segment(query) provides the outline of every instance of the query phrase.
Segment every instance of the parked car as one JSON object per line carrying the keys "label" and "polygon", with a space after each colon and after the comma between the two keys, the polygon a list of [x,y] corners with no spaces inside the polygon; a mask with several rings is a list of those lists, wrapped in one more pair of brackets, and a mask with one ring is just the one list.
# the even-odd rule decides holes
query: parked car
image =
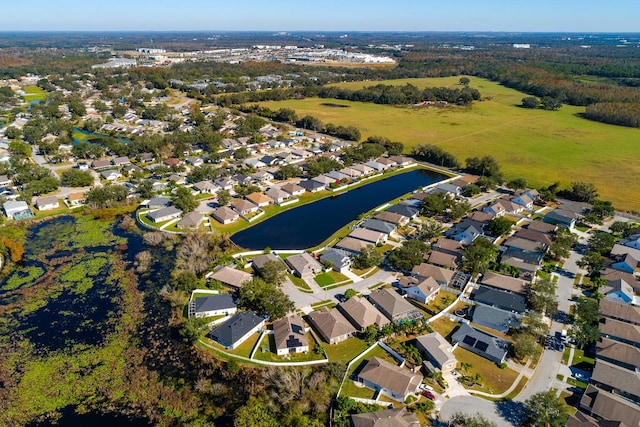
{"label": "parked car", "polygon": [[446,379],[439,377],[441,378],[437,378],[437,381],[440,386],[446,389],[449,386],[447,381],[446,380]]}
{"label": "parked car", "polygon": [[421,384],[419,387],[420,389],[424,391],[428,391],[433,393],[434,391],[434,389],[430,386],[426,384]]}
{"label": "parked car", "polygon": [[436,398],[434,394],[429,391],[425,390],[423,390],[419,393],[423,396],[433,401],[435,401]]}

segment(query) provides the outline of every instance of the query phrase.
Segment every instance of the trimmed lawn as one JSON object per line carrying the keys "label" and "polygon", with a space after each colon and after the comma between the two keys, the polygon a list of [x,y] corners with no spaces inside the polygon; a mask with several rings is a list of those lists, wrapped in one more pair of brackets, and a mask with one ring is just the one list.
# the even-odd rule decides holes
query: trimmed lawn
{"label": "trimmed lawn", "polygon": [[426,309],[434,315],[445,309],[449,305],[456,299],[457,295],[450,292],[444,291],[440,291],[436,297],[436,298],[431,301],[426,305]]}
{"label": "trimmed lawn", "polygon": [[367,344],[362,340],[355,338],[350,338],[342,342],[334,345],[331,345],[322,341],[322,345],[328,355],[328,359],[332,362],[343,364],[347,363],[367,348]]}
{"label": "trimmed lawn", "polygon": [[29,102],[37,100],[41,101],[47,99],[48,95],[46,91],[35,85],[28,85],[24,87],[25,94],[23,97],[26,102]]}
{"label": "trimmed lawn", "polygon": [[322,354],[315,353],[314,349],[319,347],[309,332],[307,333],[307,337],[309,344],[309,351],[306,353],[295,353],[282,356],[279,356],[274,353],[275,347],[274,336],[271,334],[264,336],[262,340],[258,345],[258,349],[254,355],[254,359],[272,362],[301,362],[324,359]]}
{"label": "trimmed lawn", "polygon": [[342,282],[350,280],[348,277],[339,272],[331,270],[325,273],[330,276],[334,281],[336,283]]}
{"label": "trimmed lawn", "polygon": [[307,292],[312,292],[310,288],[304,280],[298,277],[293,274],[287,274],[288,277],[296,287],[300,288],[300,290]]}
{"label": "trimmed lawn", "polygon": [[480,373],[484,379],[482,387],[470,389],[486,392],[499,394],[507,390],[513,383],[517,377],[518,373],[508,368],[502,369],[494,363],[465,349],[459,347],[454,350],[455,356],[460,363],[469,363],[473,366],[469,369],[469,373]]}
{"label": "trimmed lawn", "polygon": [[341,392],[341,396],[346,396],[362,398],[367,399],[373,399],[375,395],[375,391],[371,389],[360,384],[356,385],[356,383],[348,376],[345,380]]}
{"label": "trimmed lawn", "polygon": [[589,371],[593,369],[595,362],[594,358],[585,356],[584,351],[579,349],[575,348],[571,366],[581,370],[585,370]]}
{"label": "trimmed lawn", "polygon": [[429,326],[435,331],[450,341],[449,338],[453,332],[460,324],[457,322],[452,321],[445,317],[441,317],[429,323]]}
{"label": "trimmed lawn", "polygon": [[235,349],[231,351],[232,350],[226,350],[227,352],[238,355],[238,356],[249,357],[253,348],[257,342],[259,337],[262,336],[258,333],[254,333],[251,337]]}
{"label": "trimmed lawn", "polygon": [[315,282],[322,287],[326,287],[332,285],[337,282],[327,273],[322,273],[317,276],[314,279]]}
{"label": "trimmed lawn", "polygon": [[[258,103],[273,110],[292,107],[299,116],[311,115],[323,121],[345,126],[356,126],[361,130],[363,140],[372,135],[378,135],[404,143],[407,153],[416,145],[427,142],[435,144],[454,154],[462,162],[468,157],[492,155],[501,165],[507,180],[524,176],[533,187],[547,186],[557,181],[565,187],[578,177],[582,181],[595,183],[603,199],[612,201],[617,208],[624,210],[640,208],[640,180],[629,180],[628,176],[640,176],[640,151],[636,149],[640,130],[590,121],[582,118],[585,108],[565,105],[559,111],[529,110],[518,107],[526,94],[477,77],[471,77],[470,86],[478,89],[485,100],[463,107],[452,106],[447,108],[412,108],[408,106],[394,106],[338,100],[330,100],[347,108],[327,107],[328,99],[312,98],[298,100],[273,101]],[[398,85],[410,83],[420,88],[445,86],[459,88],[459,76],[440,78],[430,78],[338,83],[336,87],[359,88],[380,83]]]}

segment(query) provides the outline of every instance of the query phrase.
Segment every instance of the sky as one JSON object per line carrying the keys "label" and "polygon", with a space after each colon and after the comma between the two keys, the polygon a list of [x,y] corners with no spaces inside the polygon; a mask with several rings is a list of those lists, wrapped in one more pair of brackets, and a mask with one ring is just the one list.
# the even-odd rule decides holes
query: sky
{"label": "sky", "polygon": [[99,1],[75,0],[19,0],[3,2],[1,9],[0,31],[231,31],[494,31],[529,32],[640,32],[640,0],[394,0],[184,0],[121,0]]}

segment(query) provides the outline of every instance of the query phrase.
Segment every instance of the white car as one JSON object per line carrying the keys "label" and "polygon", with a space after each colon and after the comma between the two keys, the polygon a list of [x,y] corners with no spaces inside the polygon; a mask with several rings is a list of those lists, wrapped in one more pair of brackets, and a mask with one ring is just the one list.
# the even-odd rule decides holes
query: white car
{"label": "white car", "polygon": [[430,386],[425,384],[421,384],[419,387],[421,390],[428,391],[433,393],[434,391],[434,389]]}

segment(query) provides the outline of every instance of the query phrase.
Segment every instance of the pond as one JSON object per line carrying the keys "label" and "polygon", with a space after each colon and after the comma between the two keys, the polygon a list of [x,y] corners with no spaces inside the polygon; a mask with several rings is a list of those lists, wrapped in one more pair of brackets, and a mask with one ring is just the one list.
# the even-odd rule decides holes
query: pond
{"label": "pond", "polygon": [[[95,132],[88,131],[84,129],[78,128],[73,128],[73,144],[76,145],[81,141],[91,143],[95,141],[99,141],[100,139],[104,138],[108,139],[113,137],[109,135]],[[130,138],[118,137],[114,138],[121,142],[126,143],[130,142]]]}
{"label": "pond", "polygon": [[261,250],[267,247],[280,250],[289,249],[303,249],[317,246],[339,229],[362,214],[390,200],[394,199],[421,187],[443,180],[445,177],[439,173],[422,169],[418,169],[381,180],[349,191],[340,195],[327,198],[296,208],[287,211],[232,236],[231,240],[239,247],[250,250]]}

